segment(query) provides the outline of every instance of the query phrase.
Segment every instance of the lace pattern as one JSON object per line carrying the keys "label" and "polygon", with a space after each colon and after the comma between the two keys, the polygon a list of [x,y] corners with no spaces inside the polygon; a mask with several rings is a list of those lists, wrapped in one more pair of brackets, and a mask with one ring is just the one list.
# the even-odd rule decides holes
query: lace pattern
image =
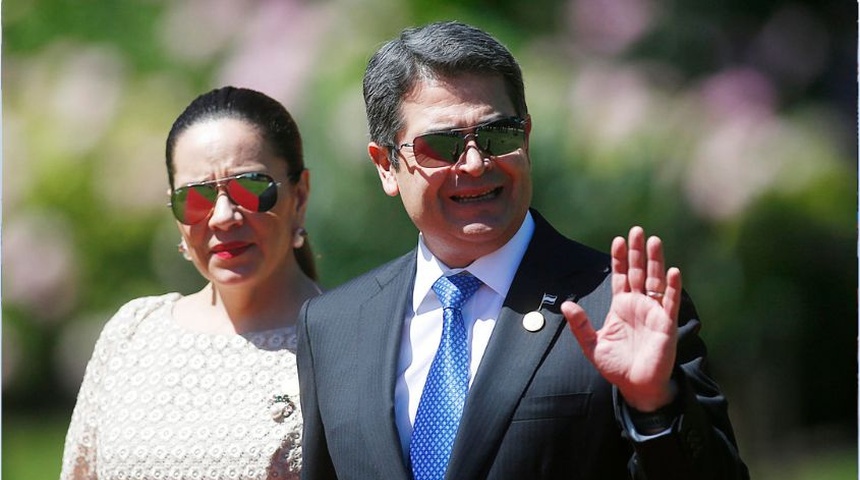
{"label": "lace pattern", "polygon": [[136,299],[123,306],[105,326],[98,340],[84,377],[65,442],[61,479],[298,479],[301,466],[301,417],[295,356],[296,340],[294,327],[240,335],[217,335],[189,332],[178,326],[171,317],[172,305],[182,296],[173,294]]}

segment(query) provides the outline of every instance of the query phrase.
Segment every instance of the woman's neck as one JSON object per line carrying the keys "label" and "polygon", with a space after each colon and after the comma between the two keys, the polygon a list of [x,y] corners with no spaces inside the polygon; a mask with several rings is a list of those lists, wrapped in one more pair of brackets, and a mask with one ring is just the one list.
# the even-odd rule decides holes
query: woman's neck
{"label": "woman's neck", "polygon": [[186,328],[199,332],[216,333],[244,333],[288,327],[295,324],[298,312],[305,300],[321,293],[317,285],[297,268],[286,281],[270,281],[263,285],[227,287],[209,283],[200,291],[181,300],[175,311],[176,320]]}

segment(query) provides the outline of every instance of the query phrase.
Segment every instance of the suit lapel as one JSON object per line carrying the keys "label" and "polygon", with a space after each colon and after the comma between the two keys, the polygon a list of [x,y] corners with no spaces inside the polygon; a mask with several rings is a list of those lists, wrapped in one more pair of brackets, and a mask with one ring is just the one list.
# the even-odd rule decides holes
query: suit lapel
{"label": "suit lapel", "polygon": [[[448,470],[450,478],[481,478],[486,475],[495,456],[495,452],[509,426],[514,412],[540,363],[557,338],[567,327],[565,319],[559,311],[560,304],[570,296],[576,298],[587,285],[578,279],[577,272],[594,268],[589,254],[579,255],[580,245],[561,236],[536,212],[531,211],[536,223],[534,235],[518,269],[469,393]],[[544,327],[535,332],[528,331],[521,323],[525,314],[539,309],[545,320]],[[552,305],[540,303],[545,293],[558,296]],[[483,465],[475,459],[482,459]]]}
{"label": "suit lapel", "polygon": [[491,461],[502,437],[510,424],[510,419],[544,354],[564,327],[564,318],[560,315],[542,310],[546,323],[539,332],[528,332],[522,325],[523,314],[509,307],[504,307],[495,327],[492,340],[485,354],[468,397],[449,468],[452,478],[482,478],[490,466],[475,462],[475,458]]}
{"label": "suit lapel", "polygon": [[385,471],[387,478],[410,478],[400,447],[400,440],[395,421],[394,402],[394,388],[397,377],[397,364],[403,325],[403,315],[411,298],[415,267],[415,251],[376,275],[380,288],[377,294],[369,298],[356,313],[359,317],[358,328],[358,358],[364,359],[362,364],[356,363],[356,378],[365,385],[359,385],[361,407],[356,410],[356,417],[361,419],[363,438],[374,439],[365,445],[368,460],[378,466],[378,471]]}

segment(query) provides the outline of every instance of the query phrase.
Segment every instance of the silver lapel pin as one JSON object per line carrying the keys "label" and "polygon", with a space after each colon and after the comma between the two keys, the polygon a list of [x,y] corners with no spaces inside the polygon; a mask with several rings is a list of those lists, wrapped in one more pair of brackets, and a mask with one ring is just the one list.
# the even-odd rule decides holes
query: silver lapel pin
{"label": "silver lapel pin", "polygon": [[530,332],[536,332],[542,329],[545,323],[545,317],[538,311],[545,305],[554,305],[557,300],[557,296],[545,293],[544,293],[538,308],[534,311],[529,312],[523,317],[522,324],[525,329]]}

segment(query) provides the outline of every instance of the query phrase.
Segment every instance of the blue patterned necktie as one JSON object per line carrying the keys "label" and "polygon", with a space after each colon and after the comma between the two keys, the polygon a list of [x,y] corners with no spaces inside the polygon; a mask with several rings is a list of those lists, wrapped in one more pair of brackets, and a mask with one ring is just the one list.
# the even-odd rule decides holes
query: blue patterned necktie
{"label": "blue patterned necktie", "polygon": [[443,306],[443,329],[439,347],[433,360],[419,404],[410,445],[410,455],[415,480],[438,480],[444,477],[458,427],[468,389],[469,375],[469,356],[465,326],[461,311],[462,306],[475,292],[483,282],[465,271],[449,277],[442,276],[434,283],[433,288]]}

